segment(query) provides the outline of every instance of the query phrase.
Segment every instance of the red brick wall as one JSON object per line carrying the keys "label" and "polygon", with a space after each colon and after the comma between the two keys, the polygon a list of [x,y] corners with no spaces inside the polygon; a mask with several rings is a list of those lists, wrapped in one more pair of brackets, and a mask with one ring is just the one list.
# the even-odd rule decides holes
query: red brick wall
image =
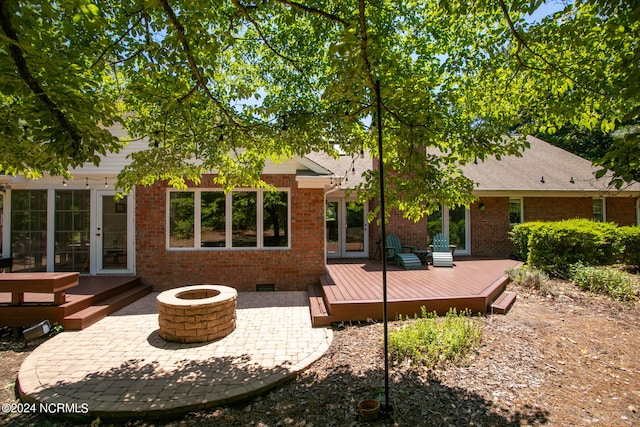
{"label": "red brick wall", "polygon": [[[390,214],[385,227],[387,235],[394,234],[398,236],[403,246],[413,246],[417,249],[427,249],[427,219],[425,218],[418,222],[415,222],[402,217],[402,215],[399,211],[394,209]],[[369,226],[370,257],[380,259],[380,255],[375,253],[378,248],[377,244],[381,238],[381,226],[375,221]],[[370,202],[370,210],[375,206],[375,202]]]}
{"label": "red brick wall", "polygon": [[614,198],[606,198],[606,209],[605,207],[607,221],[614,222],[621,226],[629,226],[636,225],[637,219],[636,207],[637,199],[632,197],[616,197]]}
{"label": "red brick wall", "polygon": [[513,252],[513,247],[509,239],[510,224],[509,217],[509,198],[505,197],[485,197],[480,199],[472,205],[470,209],[471,237],[471,255],[479,257],[487,257],[508,258]]}
{"label": "red brick wall", "polygon": [[[471,237],[472,255],[482,257],[507,257],[513,253],[512,246],[508,234],[510,230],[509,219],[509,197],[483,197],[471,206]],[[551,197],[524,197],[523,201],[524,221],[555,221],[574,218],[592,218],[592,197],[582,197],[559,198]],[[635,198],[613,198],[606,198],[606,216],[608,221],[615,222],[620,225],[634,225],[636,221]],[[484,210],[479,209],[481,202],[484,206]]]}
{"label": "red brick wall", "polygon": [[523,199],[524,219],[525,222],[534,221],[555,221],[574,218],[592,218],[593,212],[592,201],[592,197],[569,197],[565,198],[545,197],[528,197]]}
{"label": "red brick wall", "polygon": [[[151,284],[156,291],[194,284],[222,284],[233,287],[241,291],[254,291],[256,284],[274,284],[276,290],[305,290],[309,284],[317,283],[324,270],[325,261],[324,246],[324,191],[320,189],[299,189],[293,175],[263,176],[266,181],[280,187],[291,188],[291,249],[255,250],[166,250],[166,185],[162,183],[149,187],[137,187],[136,192],[136,272],[144,282]],[[211,176],[205,176],[200,188],[215,188]]]}

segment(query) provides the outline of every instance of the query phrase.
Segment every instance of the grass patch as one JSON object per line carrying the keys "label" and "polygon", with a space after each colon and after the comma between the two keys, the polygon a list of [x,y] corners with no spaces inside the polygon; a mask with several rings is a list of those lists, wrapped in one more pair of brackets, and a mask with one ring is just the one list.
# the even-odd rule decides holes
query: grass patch
{"label": "grass patch", "polygon": [[598,267],[586,266],[579,264],[575,264],[570,269],[570,279],[576,286],[582,290],[606,295],[617,301],[629,302],[633,302],[637,301],[640,294],[640,284],[637,278],[630,274],[615,268],[609,267]]}
{"label": "grass patch", "polygon": [[416,365],[423,365],[430,369],[440,366],[465,360],[468,353],[479,345],[481,336],[482,324],[479,318],[472,319],[470,311],[466,310],[458,313],[453,308],[443,317],[438,317],[436,313],[427,313],[425,307],[422,307],[422,316],[400,326],[389,333],[389,348],[391,357],[399,361],[407,360]]}

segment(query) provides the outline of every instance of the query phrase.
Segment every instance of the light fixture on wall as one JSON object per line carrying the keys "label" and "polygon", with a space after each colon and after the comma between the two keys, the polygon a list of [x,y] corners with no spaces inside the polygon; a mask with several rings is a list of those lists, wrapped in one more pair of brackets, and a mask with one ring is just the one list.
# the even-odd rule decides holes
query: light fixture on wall
{"label": "light fixture on wall", "polygon": [[89,178],[85,178],[86,182],[85,187],[88,188],[90,187],[89,182]]}
{"label": "light fixture on wall", "polygon": [[570,180],[568,181],[572,184],[575,184],[575,181],[573,177],[571,176]]}
{"label": "light fixture on wall", "polygon": [[107,177],[105,177],[104,186],[106,188],[108,188],[108,182]]}
{"label": "light fixture on wall", "polygon": [[544,185],[545,181],[544,176],[542,176],[540,180],[540,183],[543,183]]}
{"label": "light fixture on wall", "polygon": [[482,201],[480,204],[479,202],[479,210],[481,211],[485,211],[485,205]]}

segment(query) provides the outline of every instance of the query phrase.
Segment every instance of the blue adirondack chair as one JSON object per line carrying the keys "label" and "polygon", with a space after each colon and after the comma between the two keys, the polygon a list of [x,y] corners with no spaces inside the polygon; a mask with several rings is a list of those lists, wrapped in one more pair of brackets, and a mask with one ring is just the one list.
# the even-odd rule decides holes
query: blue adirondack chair
{"label": "blue adirondack chair", "polygon": [[407,270],[422,269],[422,264],[418,256],[410,252],[404,252],[403,248],[398,237],[395,235],[391,234],[386,237],[387,258],[397,263],[395,265],[401,266]]}
{"label": "blue adirondack chair", "polygon": [[442,233],[439,233],[434,236],[432,243],[432,264],[434,267],[438,266],[449,267],[454,267],[453,259],[453,255],[449,244],[449,240],[447,236]]}

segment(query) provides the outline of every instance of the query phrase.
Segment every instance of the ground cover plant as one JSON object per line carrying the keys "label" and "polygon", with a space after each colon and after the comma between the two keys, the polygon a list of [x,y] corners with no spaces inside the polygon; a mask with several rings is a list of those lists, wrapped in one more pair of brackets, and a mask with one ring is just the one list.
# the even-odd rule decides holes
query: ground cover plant
{"label": "ground cover plant", "polygon": [[640,285],[638,278],[622,270],[608,267],[601,267],[585,266],[581,264],[574,264],[570,270],[570,280],[582,290],[606,295],[617,301],[629,302],[633,302],[637,301],[640,294]]}
{"label": "ground cover plant", "polygon": [[444,317],[440,317],[434,312],[428,313],[423,305],[421,317],[398,322],[389,335],[389,345],[390,355],[397,360],[422,365],[428,368],[433,368],[451,363],[455,363],[465,359],[469,352],[479,345],[481,334],[481,322],[479,318],[472,319],[469,311],[458,312],[452,308]]}

